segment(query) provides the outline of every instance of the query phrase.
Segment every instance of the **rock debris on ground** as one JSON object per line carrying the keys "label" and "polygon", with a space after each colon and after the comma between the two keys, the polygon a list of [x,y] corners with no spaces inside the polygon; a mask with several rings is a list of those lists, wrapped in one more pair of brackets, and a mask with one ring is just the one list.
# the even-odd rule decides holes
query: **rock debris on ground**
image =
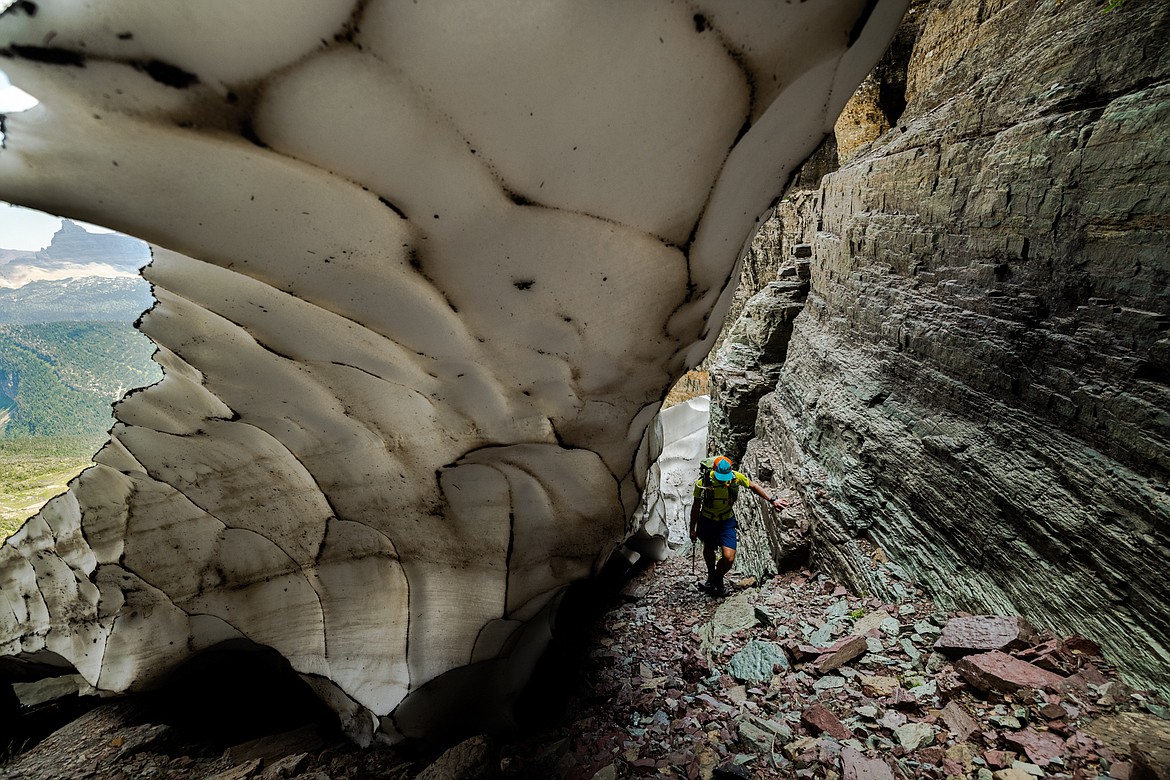
{"label": "rock debris on ground", "polygon": [[625,585],[620,602],[598,620],[563,719],[553,726],[510,743],[476,736],[437,757],[408,757],[390,748],[357,749],[310,726],[223,749],[185,739],[176,729],[152,721],[138,701],[126,700],[100,706],[0,767],[0,778],[154,778],[236,780],[387,778],[561,777],[577,780],[636,777],[719,778],[824,778],[828,780],[885,780],[917,778],[1131,780],[1170,778],[1170,714],[1159,695],[1126,687],[1092,642],[1079,637],[1059,637],[1037,631],[1017,616],[976,616],[941,612],[910,585],[904,603],[892,604],[851,593],[821,573],[789,572],[761,582],[743,578],[731,596],[716,600],[696,590],[689,556],[679,555],[644,570]]}
{"label": "rock debris on ground", "polygon": [[533,773],[582,780],[607,777],[752,778],[966,778],[1004,780],[1047,778],[1170,778],[1170,715],[1163,700],[1151,692],[1130,690],[1089,640],[1039,633],[1017,616],[973,616],[941,612],[910,585],[904,590],[913,597],[898,605],[852,594],[825,576],[806,571],[785,573],[760,583],[746,579],[732,596],[718,601],[695,590],[689,556],[678,555],[643,573],[626,588],[628,602],[604,615],[564,739],[510,760]]}

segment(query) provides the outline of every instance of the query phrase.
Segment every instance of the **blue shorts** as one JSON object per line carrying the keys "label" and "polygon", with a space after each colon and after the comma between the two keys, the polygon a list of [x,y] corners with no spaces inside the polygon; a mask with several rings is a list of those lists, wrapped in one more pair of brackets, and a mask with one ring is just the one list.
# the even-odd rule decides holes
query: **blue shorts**
{"label": "blue shorts", "polygon": [[737,522],[734,516],[725,521],[716,521],[700,516],[697,525],[697,535],[706,547],[717,545],[735,550],[737,538],[736,532]]}

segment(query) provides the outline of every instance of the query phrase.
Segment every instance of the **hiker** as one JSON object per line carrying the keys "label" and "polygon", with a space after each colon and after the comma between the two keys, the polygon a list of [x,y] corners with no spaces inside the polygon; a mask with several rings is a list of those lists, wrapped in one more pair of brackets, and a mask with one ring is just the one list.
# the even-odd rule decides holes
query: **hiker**
{"label": "hiker", "polygon": [[[725,596],[724,575],[731,569],[736,553],[736,532],[737,524],[734,514],[734,506],[740,486],[747,487],[769,503],[776,512],[787,504],[783,500],[772,498],[764,488],[753,482],[744,474],[733,470],[731,460],[724,456],[716,456],[709,467],[704,469],[694,486],[694,498],[690,514],[690,537],[692,541],[701,540],[703,545],[703,557],[708,573],[707,581],[698,587],[714,596]],[[716,551],[722,552],[716,563]]]}

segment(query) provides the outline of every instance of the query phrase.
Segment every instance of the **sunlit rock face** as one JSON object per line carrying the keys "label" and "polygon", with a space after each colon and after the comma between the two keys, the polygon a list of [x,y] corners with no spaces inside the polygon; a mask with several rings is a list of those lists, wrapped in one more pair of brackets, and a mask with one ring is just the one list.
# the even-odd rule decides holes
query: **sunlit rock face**
{"label": "sunlit rock face", "polygon": [[144,0],[95,2],[17,3],[0,20],[0,66],[42,105],[8,119],[0,166],[0,199],[113,227],[152,242],[155,260],[145,272],[159,300],[140,326],[155,341],[166,378],[118,405],[116,425],[96,464],[0,550],[0,652],[13,659],[72,665],[101,691],[146,688],[201,649],[238,637],[276,649],[338,714],[361,743],[499,722],[548,636],[549,617],[565,584],[590,575],[629,534],[653,448],[643,438],[668,385],[711,347],[740,250],[795,165],[816,146],[895,29],[903,2],[853,0],[791,4],[352,2],[206,2],[168,6]]}

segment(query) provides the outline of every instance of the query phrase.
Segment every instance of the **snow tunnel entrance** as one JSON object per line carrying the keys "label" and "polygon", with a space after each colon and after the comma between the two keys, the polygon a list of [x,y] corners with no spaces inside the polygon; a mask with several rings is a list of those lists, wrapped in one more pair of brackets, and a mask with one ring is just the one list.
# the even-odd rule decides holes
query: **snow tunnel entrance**
{"label": "snow tunnel entrance", "polygon": [[150,359],[156,346],[133,325],[154,303],[151,288],[139,272],[152,258],[145,242],[92,225],[0,202],[0,540],[12,534],[50,498],[65,491],[67,483],[92,463],[92,456],[103,445],[114,422],[111,407],[130,390],[154,384],[161,378],[161,369]]}
{"label": "snow tunnel entrance", "polygon": [[32,748],[55,730],[78,717],[96,704],[97,697],[81,695],[82,689],[87,687],[72,665],[59,655],[45,650],[19,657],[5,659],[0,664],[0,722],[6,726],[0,733],[0,760]]}
{"label": "snow tunnel entrance", "polygon": [[174,671],[148,698],[150,707],[158,721],[207,744],[215,752],[262,737],[313,726],[321,734],[339,732],[337,715],[327,708],[284,658],[274,650],[241,639],[226,641],[203,651]]}

